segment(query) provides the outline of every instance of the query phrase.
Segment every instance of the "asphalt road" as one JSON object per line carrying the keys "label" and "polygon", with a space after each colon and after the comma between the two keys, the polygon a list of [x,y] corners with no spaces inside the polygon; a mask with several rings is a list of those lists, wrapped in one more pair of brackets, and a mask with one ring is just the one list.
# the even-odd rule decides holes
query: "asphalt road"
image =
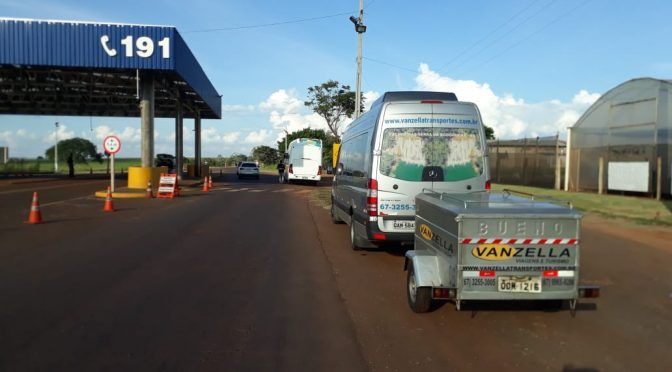
{"label": "asphalt road", "polygon": [[323,370],[411,370],[634,371],[667,371],[672,363],[672,267],[672,232],[589,218],[584,221],[582,260],[583,281],[603,285],[603,298],[582,304],[575,319],[566,310],[552,311],[535,304],[469,304],[467,311],[458,312],[448,303],[427,314],[412,314],[406,303],[402,250],[352,252],[347,245],[348,233],[346,225],[331,225],[327,211],[307,200],[313,186],[278,185],[272,176],[240,182],[227,173],[208,194],[194,190],[175,200],[115,200],[116,213],[102,214],[102,202],[88,196],[89,188],[100,189],[99,184],[65,184],[40,193],[53,203],[43,208],[46,224],[31,227],[22,223],[29,206],[15,200],[22,193],[0,188],[0,363],[0,370],[228,370],[234,371]]}

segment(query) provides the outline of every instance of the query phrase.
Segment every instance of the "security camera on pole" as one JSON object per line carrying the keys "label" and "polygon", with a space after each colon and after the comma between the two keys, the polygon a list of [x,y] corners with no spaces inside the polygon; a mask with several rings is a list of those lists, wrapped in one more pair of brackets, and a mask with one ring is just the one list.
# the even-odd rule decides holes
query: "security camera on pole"
{"label": "security camera on pole", "polygon": [[366,27],[363,23],[363,0],[359,0],[359,17],[357,18],[350,16],[350,20],[355,26],[355,30],[358,35],[358,44],[357,67],[356,87],[355,108],[355,118],[358,118],[361,114],[361,110],[360,106],[361,100],[361,86],[362,64],[362,45],[363,33],[366,32]]}
{"label": "security camera on pole", "polygon": [[115,154],[120,151],[121,145],[120,139],[115,136],[107,136],[103,141],[103,146],[105,151],[110,154],[110,191],[113,192],[115,191],[115,171],[114,164]]}

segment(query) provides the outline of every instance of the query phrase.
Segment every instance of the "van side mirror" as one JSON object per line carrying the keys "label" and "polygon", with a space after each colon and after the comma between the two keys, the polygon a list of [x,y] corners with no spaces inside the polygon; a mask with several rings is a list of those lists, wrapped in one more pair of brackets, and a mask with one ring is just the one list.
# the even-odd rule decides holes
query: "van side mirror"
{"label": "van side mirror", "polygon": [[341,175],[343,172],[343,164],[341,163],[339,163],[336,169],[336,173],[337,175]]}

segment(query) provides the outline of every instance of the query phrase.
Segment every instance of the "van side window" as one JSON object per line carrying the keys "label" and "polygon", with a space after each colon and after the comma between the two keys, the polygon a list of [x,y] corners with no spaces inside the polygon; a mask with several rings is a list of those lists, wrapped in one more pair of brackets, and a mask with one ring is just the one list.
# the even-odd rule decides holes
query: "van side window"
{"label": "van side window", "polygon": [[367,178],[365,159],[366,160],[367,141],[368,133],[364,133],[343,143],[341,150],[340,161],[343,165],[343,174],[346,175],[361,178]]}

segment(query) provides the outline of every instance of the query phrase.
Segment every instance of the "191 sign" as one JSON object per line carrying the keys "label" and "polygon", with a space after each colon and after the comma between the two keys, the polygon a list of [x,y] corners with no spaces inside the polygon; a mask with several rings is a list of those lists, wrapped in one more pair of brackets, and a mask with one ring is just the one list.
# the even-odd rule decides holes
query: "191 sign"
{"label": "191 sign", "polygon": [[[133,36],[129,35],[119,41],[124,48],[126,57],[133,57],[134,54],[142,58],[149,58],[155,53],[155,41],[149,37],[145,36],[138,37],[134,43]],[[156,43],[161,50],[161,54],[162,58],[166,59],[170,58],[170,37],[165,37]],[[117,54],[117,50],[109,45],[110,39],[108,35],[104,35],[100,37],[101,46],[110,57],[115,57]]]}

